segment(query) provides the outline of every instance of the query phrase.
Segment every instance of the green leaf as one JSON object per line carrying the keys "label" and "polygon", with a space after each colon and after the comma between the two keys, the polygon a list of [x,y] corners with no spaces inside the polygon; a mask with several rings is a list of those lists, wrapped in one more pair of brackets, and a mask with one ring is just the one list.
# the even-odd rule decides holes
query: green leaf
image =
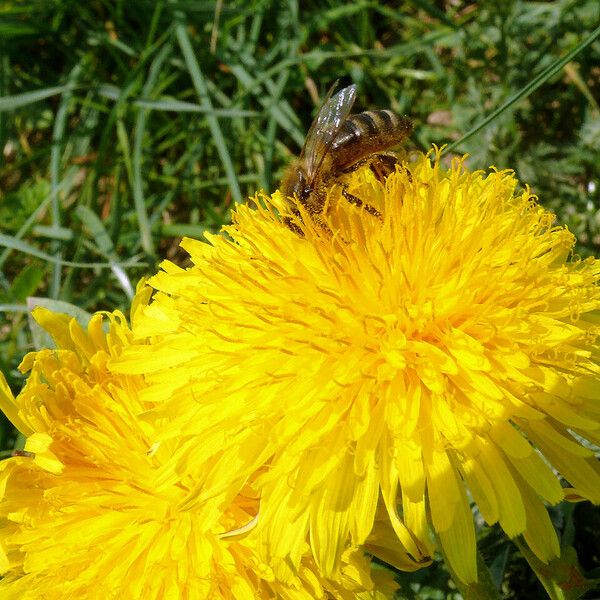
{"label": "green leaf", "polygon": [[577,600],[588,591],[593,589],[600,584],[600,579],[586,579],[581,570],[575,549],[570,546],[562,546],[561,551],[561,556],[551,561],[547,564],[541,561],[529,548],[520,537],[513,540],[546,590],[551,600]]}
{"label": "green leaf", "polygon": [[27,265],[15,278],[10,289],[10,295],[13,300],[24,302],[28,296],[30,296],[35,293],[44,276],[44,270],[34,265]]}

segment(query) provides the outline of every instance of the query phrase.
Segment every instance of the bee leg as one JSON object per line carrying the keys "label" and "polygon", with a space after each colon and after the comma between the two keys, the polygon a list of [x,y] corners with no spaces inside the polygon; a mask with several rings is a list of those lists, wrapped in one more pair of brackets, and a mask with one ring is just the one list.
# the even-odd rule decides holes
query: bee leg
{"label": "bee leg", "polygon": [[281,221],[293,232],[301,237],[304,237],[304,233],[302,229],[298,223],[303,223],[303,220],[300,211],[297,206],[290,203],[289,207],[289,211],[292,216],[282,216]]}
{"label": "bee leg", "polygon": [[347,174],[355,171],[364,166],[368,166],[379,179],[381,179],[395,171],[395,166],[401,162],[395,154],[379,153],[377,154],[373,154],[354,163],[342,170],[342,173]]}
{"label": "bee leg", "polygon": [[341,174],[348,174],[353,172],[357,170],[362,166],[369,165],[372,161],[372,156],[366,158],[360,159],[360,160],[341,170]]}
{"label": "bee leg", "polygon": [[[305,237],[305,232],[298,223],[304,224],[300,211],[296,208],[292,206],[291,212],[294,216],[284,216],[281,221],[294,233],[300,237]],[[311,222],[316,226],[328,234],[332,233],[330,229],[322,219],[320,213],[314,212],[309,212]]]}
{"label": "bee leg", "polygon": [[[363,166],[368,165],[379,181],[384,181],[386,177],[395,172],[397,164],[401,166],[401,161],[395,154],[389,153],[378,153],[362,159],[351,165],[343,170],[342,173],[346,174],[354,171]],[[412,177],[410,171],[407,167],[402,167],[405,171],[410,182],[412,182]]]}
{"label": "bee leg", "polygon": [[381,212],[371,205],[363,202],[360,198],[348,192],[347,185],[343,183],[342,190],[342,194],[345,199],[350,203],[359,208],[363,209],[370,214],[376,217],[381,218]]}
{"label": "bee leg", "polygon": [[371,157],[372,161],[370,165],[371,170],[381,182],[392,173],[396,172],[396,167],[399,166],[405,173],[409,181],[412,182],[412,175],[408,167],[402,165],[401,162],[397,156],[393,154],[380,153],[374,155]]}
{"label": "bee leg", "polygon": [[396,166],[401,163],[395,155],[381,153],[372,156],[370,166],[369,164],[371,170],[379,180],[383,182],[390,174],[395,172]]}
{"label": "bee leg", "polygon": [[285,225],[294,233],[298,235],[300,237],[304,237],[304,233],[300,226],[296,224],[296,223],[292,217],[284,217],[282,220]]}

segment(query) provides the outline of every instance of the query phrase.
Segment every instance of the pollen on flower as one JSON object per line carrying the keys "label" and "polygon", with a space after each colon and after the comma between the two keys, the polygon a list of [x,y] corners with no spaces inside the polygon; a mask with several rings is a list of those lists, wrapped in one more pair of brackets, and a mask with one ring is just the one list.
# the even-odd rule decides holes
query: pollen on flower
{"label": "pollen on flower", "polygon": [[540,559],[547,562],[559,552],[558,542],[544,505],[563,501],[567,492],[552,470],[556,469],[580,497],[600,502],[600,468],[582,439],[599,443],[600,262],[571,258],[575,237],[539,205],[529,189],[520,189],[512,171],[470,172],[459,159],[446,169],[436,154],[408,161],[382,182],[366,167],[347,175],[347,190],[382,213],[379,217],[347,202],[338,184],[329,189],[325,212],[315,219],[298,208],[297,230],[285,224],[286,203],[279,193],[256,198],[253,206],[237,206],[226,236],[207,236],[208,243],[186,239],[182,244],[194,263],[185,270],[168,262],[150,282],[155,291],[152,301],[138,311],[133,330],[140,340],[152,339],[143,357],[132,347],[111,363],[112,370],[132,374],[143,372],[158,413],[178,413],[171,423],[172,434],[201,435],[206,421],[229,431],[252,431],[266,459],[255,482],[261,494],[260,549],[277,576],[299,566],[303,545],[308,541],[317,564],[326,575],[339,574],[344,549],[368,543],[376,533],[385,540],[395,537],[395,563],[408,570],[425,565],[433,549],[432,530],[458,576],[467,582],[476,580],[475,535],[467,490],[489,524],[498,522],[510,537],[522,534]]}

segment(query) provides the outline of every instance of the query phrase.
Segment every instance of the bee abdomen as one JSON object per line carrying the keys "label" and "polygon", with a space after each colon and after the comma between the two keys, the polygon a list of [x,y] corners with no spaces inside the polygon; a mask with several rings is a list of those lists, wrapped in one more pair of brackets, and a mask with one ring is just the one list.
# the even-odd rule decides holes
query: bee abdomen
{"label": "bee abdomen", "polygon": [[362,138],[381,137],[392,138],[397,139],[399,135],[405,132],[405,136],[409,134],[411,129],[411,122],[406,118],[398,115],[392,111],[388,110],[372,110],[349,116],[342,125],[333,143],[333,148],[336,149],[347,144],[357,141]]}
{"label": "bee abdomen", "polygon": [[410,120],[389,110],[372,110],[349,116],[342,124],[332,144],[333,153],[337,167],[342,167],[356,162],[367,155],[376,152],[380,152],[397,145],[412,132],[412,124]]}

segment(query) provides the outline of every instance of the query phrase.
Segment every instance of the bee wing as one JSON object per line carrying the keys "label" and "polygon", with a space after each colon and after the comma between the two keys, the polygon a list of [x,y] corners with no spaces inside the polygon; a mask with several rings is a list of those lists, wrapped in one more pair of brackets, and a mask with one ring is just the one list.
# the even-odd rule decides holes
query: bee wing
{"label": "bee wing", "polygon": [[301,154],[306,160],[307,178],[312,181],[325,157],[330,150],[337,134],[348,116],[355,101],[357,90],[356,85],[351,85],[341,90],[336,94],[332,96],[335,84],[330,89],[326,98],[310,128]]}

